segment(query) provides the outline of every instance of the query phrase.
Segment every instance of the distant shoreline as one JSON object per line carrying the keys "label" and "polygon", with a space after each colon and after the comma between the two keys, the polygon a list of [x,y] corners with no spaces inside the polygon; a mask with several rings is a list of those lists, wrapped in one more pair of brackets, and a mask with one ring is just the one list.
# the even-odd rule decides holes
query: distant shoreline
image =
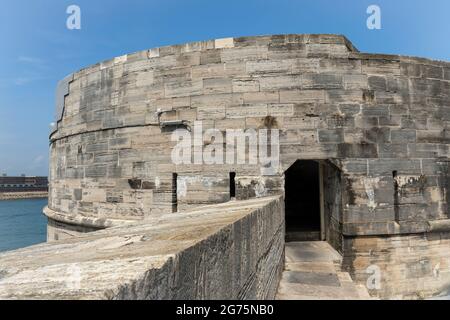
{"label": "distant shoreline", "polygon": [[0,193],[0,201],[5,200],[12,200],[25,199],[44,198],[48,198],[48,192],[42,191],[38,192],[16,192]]}

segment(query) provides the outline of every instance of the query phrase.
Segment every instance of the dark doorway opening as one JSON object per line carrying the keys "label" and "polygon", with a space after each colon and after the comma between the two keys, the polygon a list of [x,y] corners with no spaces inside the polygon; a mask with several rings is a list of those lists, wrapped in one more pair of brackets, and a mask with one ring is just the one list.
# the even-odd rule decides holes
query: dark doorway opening
{"label": "dark doorway opening", "polygon": [[236,196],[236,186],[235,182],[236,174],[235,172],[230,172],[229,179],[230,183],[229,187],[230,199],[234,199]]}
{"label": "dark doorway opening", "polygon": [[178,212],[178,205],[177,188],[177,181],[178,175],[177,173],[173,173],[172,176],[172,212],[174,213]]}
{"label": "dark doorway opening", "polygon": [[285,173],[285,207],[286,229],[286,241],[300,241],[321,240],[321,206],[320,166],[319,162],[310,160],[297,160]]}

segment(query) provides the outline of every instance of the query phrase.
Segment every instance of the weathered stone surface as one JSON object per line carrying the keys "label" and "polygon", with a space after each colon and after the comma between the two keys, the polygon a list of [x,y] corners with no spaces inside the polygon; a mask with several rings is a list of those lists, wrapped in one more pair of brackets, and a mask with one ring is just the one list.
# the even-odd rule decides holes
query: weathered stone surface
{"label": "weathered stone surface", "polygon": [[[231,200],[230,172],[236,173],[236,197],[240,199],[284,193],[284,172],[299,158],[334,162],[341,180],[335,195],[341,195],[342,204],[330,223],[334,231],[328,240],[344,253],[343,242],[381,236],[386,243],[396,243],[396,237],[412,237],[416,234],[429,235],[429,223],[448,219],[449,180],[448,175],[450,103],[449,63],[409,57],[360,53],[343,36],[325,35],[277,35],[257,37],[230,38],[148,50],[114,59],[82,70],[69,77],[68,90],[59,102],[64,101],[57,128],[51,135],[51,160],[49,209],[59,220],[51,222],[51,239],[78,233],[85,222],[90,229],[95,219],[130,220],[146,220],[181,209]],[[181,123],[189,129],[197,119],[202,121],[203,132],[208,129],[259,129],[269,127],[280,130],[280,167],[275,176],[265,177],[258,166],[247,164],[199,165],[175,165],[170,158],[175,143],[170,137],[176,127],[163,127],[164,123]],[[420,259],[416,257],[400,268],[404,274],[421,276],[417,263]],[[392,257],[385,256],[386,269],[397,270],[396,252],[392,251]],[[417,287],[404,285],[399,287],[408,297]],[[348,264],[358,273],[363,269],[357,260]],[[139,188],[134,188],[127,182],[141,180]],[[428,293],[437,287],[435,282],[430,282]],[[396,287],[394,277],[386,286]],[[441,263],[442,273],[450,268]],[[334,199],[325,197],[331,207]],[[434,244],[423,250],[430,253]],[[201,141],[203,147],[213,141]],[[69,223],[73,218],[76,231]]]}
{"label": "weathered stone surface", "polygon": [[284,229],[283,200],[276,197],[202,207],[191,212],[165,215],[142,223],[125,225],[66,240],[34,246],[0,255],[0,299],[274,299],[283,266]]}
{"label": "weathered stone surface", "polygon": [[285,270],[283,273],[276,298],[280,300],[350,300],[371,299],[365,287],[363,286],[354,284],[348,273],[340,271],[340,263],[342,258],[330,245],[325,242],[290,242],[286,244]]}
{"label": "weathered stone surface", "polygon": [[399,236],[386,238],[382,237],[372,237],[347,239],[345,245],[347,249],[344,258],[344,270],[348,270],[354,279],[362,283],[366,282],[369,275],[366,271],[370,266],[380,268],[380,289],[369,290],[371,294],[385,298],[398,299],[402,298],[413,299],[422,299],[428,296],[447,291],[450,281],[448,266],[450,252],[449,248],[448,231],[441,233],[436,233],[425,235]]}

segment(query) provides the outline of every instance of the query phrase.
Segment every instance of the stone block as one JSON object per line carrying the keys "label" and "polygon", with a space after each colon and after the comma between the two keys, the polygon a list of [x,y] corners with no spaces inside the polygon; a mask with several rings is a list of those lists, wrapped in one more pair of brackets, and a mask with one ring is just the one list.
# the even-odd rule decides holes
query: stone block
{"label": "stone block", "polygon": [[406,63],[402,62],[400,64],[401,73],[409,77],[420,77],[421,75],[421,70],[420,65],[410,63]]}
{"label": "stone block", "polygon": [[268,113],[267,104],[252,104],[250,105],[237,106],[231,107],[227,107],[225,113],[226,111],[226,118],[231,118],[254,117],[264,117],[268,115]]}
{"label": "stone block", "polygon": [[387,85],[386,78],[382,76],[370,76],[369,75],[368,80],[369,89],[377,91],[379,90],[382,91],[386,91],[387,89]]}
{"label": "stone block", "polygon": [[241,47],[239,48],[234,48],[226,49],[221,52],[221,61],[227,63],[229,62],[258,60],[267,59],[268,51],[268,47]]}
{"label": "stone block", "polygon": [[180,83],[166,83],[165,86],[165,96],[168,97],[183,97],[191,95],[200,95],[203,91],[203,82],[199,80],[194,80],[196,81],[187,81]]}
{"label": "stone block", "polygon": [[355,174],[367,174],[368,170],[368,161],[366,160],[344,160],[342,163],[342,170],[344,173]]}
{"label": "stone block", "polygon": [[118,161],[118,153],[96,153],[94,156],[94,160],[93,162],[97,164],[102,163],[114,163]]}
{"label": "stone block", "polygon": [[334,74],[327,74],[321,73],[323,74],[304,74],[302,77],[302,88],[309,89],[339,89],[343,88],[343,81],[342,76]]}
{"label": "stone block", "polygon": [[276,91],[266,91],[264,92],[247,92],[243,94],[243,100],[245,104],[260,103],[278,103],[280,99],[279,97],[279,93]]}
{"label": "stone block", "polygon": [[368,79],[366,75],[352,74],[345,74],[344,73],[343,78],[344,89],[349,90],[368,89]]}
{"label": "stone block", "polygon": [[110,164],[108,165],[107,166],[107,177],[110,178],[120,178],[123,176],[125,176],[125,170],[121,170],[124,168],[121,166],[116,165],[118,164]]}
{"label": "stone block", "polygon": [[258,80],[250,78],[244,78],[242,79],[233,79],[232,82],[232,91],[235,92],[258,92],[260,88]]}
{"label": "stone block", "polygon": [[421,143],[417,143],[415,144],[408,144],[408,156],[412,158],[437,158],[440,156],[441,150],[442,150],[440,145],[436,144]]}
{"label": "stone block", "polygon": [[442,130],[418,130],[417,133],[417,143],[447,143],[448,139],[445,136],[445,132]]}
{"label": "stone block", "polygon": [[343,130],[339,129],[333,129],[335,130],[329,129],[320,129],[318,133],[319,137],[319,141],[323,143],[343,143],[344,138],[343,137]]}
{"label": "stone block", "polygon": [[213,106],[225,106],[242,104],[244,102],[243,98],[241,94],[214,94],[210,95],[193,96],[191,99],[191,107],[196,108],[200,106],[204,107]]}
{"label": "stone block", "polygon": [[286,130],[293,129],[305,129],[307,130],[318,129],[320,125],[320,121],[318,118],[314,117],[288,117],[290,118],[285,118],[283,122],[283,128],[288,129]]}
{"label": "stone block", "polygon": [[214,128],[219,129],[217,130],[225,131],[228,129],[245,129],[246,127],[245,119],[243,118],[233,118],[231,119],[227,119],[215,120],[214,124]]}
{"label": "stone block", "polygon": [[268,115],[276,117],[290,117],[294,116],[294,104],[275,104],[272,103],[268,104]]}
{"label": "stone block", "polygon": [[378,145],[378,153],[380,158],[408,158],[409,153],[408,152],[408,148],[406,143],[400,144],[399,144],[382,143]]}
{"label": "stone block", "polygon": [[[221,77],[223,77],[225,70],[224,65],[219,63],[209,64],[208,60],[206,61],[202,61],[206,63],[199,66],[193,66],[191,69],[191,73],[193,81],[194,80],[206,78]],[[220,60],[220,56],[219,54],[219,58]]]}
{"label": "stone block", "polygon": [[422,68],[422,76],[426,78],[443,79],[443,71],[442,67],[429,65],[423,65]]}
{"label": "stone block", "polygon": [[311,72],[314,72],[319,69],[320,65],[320,59],[306,58],[296,58],[294,59],[290,59],[288,60],[292,63],[291,70],[293,74],[303,74]]}
{"label": "stone block", "polygon": [[82,197],[83,201],[90,202],[94,202],[98,203],[102,202],[106,202],[106,191],[102,189],[92,189],[88,190],[83,190],[83,194]]}
{"label": "stone block", "polygon": [[269,44],[268,49],[267,57],[274,60],[291,59],[299,58],[302,59],[307,57],[306,45],[302,43],[292,43],[280,44],[274,43],[276,44]]}
{"label": "stone block", "polygon": [[[154,80],[152,80],[159,83],[176,82],[189,81],[191,78],[191,68],[189,67],[184,67],[186,68],[166,69],[158,70],[154,71]],[[145,85],[147,86],[151,85],[150,79],[145,82],[144,83],[145,78],[144,78],[141,85]],[[138,86],[138,81],[136,85]]]}
{"label": "stone block", "polygon": [[367,207],[363,206],[350,206],[344,210],[344,223],[361,223],[374,222],[376,223],[393,221],[395,216],[393,207],[387,207],[381,206],[371,211],[367,210]]}
{"label": "stone block", "polygon": [[106,175],[106,167],[101,165],[102,166],[96,165],[98,166],[90,166],[85,168],[85,177],[88,178],[96,178],[105,177]]}
{"label": "stone block", "polygon": [[268,60],[262,60],[260,61],[250,61],[246,63],[246,67],[247,73],[252,74],[260,74],[281,73],[285,73],[283,74],[289,73],[292,69],[293,61],[287,60],[274,60],[276,61]]}
{"label": "stone block", "polygon": [[407,95],[409,94],[409,78],[405,77],[392,76],[388,76],[386,80],[387,80],[387,91],[395,93],[399,93]]}
{"label": "stone block", "polygon": [[446,80],[450,80],[450,67],[444,67],[443,70],[444,74],[443,75],[443,79]]}
{"label": "stone block", "polygon": [[125,137],[123,138],[114,138],[109,140],[109,149],[112,150],[123,149],[132,147],[131,146],[131,140]]}
{"label": "stone block", "polygon": [[331,89],[333,90],[329,90],[325,91],[326,97],[326,102],[331,104],[332,103],[358,103],[367,102],[367,101],[364,97],[364,91],[360,90],[347,90]]}
{"label": "stone block", "polygon": [[200,53],[200,64],[202,65],[213,64],[217,64],[221,62],[221,51],[219,50],[208,50]]}
{"label": "stone block", "polygon": [[215,42],[215,47],[216,49],[233,48],[234,46],[234,39],[232,38],[224,38],[222,39],[216,39]]}
{"label": "stone block", "polygon": [[74,189],[73,200],[78,201],[82,200],[82,189]]}
{"label": "stone block", "polygon": [[316,130],[296,129],[292,129],[290,130],[286,130],[280,137],[280,144],[294,144],[307,145],[316,144],[318,143],[317,132]]}
{"label": "stone block", "polygon": [[402,116],[401,121],[401,128],[404,129],[411,129],[426,130],[427,128],[427,119],[424,118],[422,119],[410,116]]}
{"label": "stone block", "polygon": [[298,75],[280,75],[278,76],[266,76],[259,78],[260,88],[261,91],[270,91],[284,89],[293,89],[302,87],[302,77]]}
{"label": "stone block", "polygon": [[315,111],[317,111],[316,104],[314,103],[294,103],[294,116],[303,117],[310,116],[314,116],[312,115],[319,117],[318,113]]}
{"label": "stone block", "polygon": [[232,93],[232,83],[231,79],[227,78],[213,78],[209,79],[204,79],[203,81],[204,93],[208,94]]}
{"label": "stone block", "polygon": [[362,112],[363,115],[366,116],[389,117],[389,107],[385,105],[371,105],[363,104],[361,108]]}
{"label": "stone block", "polygon": [[285,103],[309,103],[314,102],[325,103],[325,90],[281,90],[279,94],[280,96],[280,101],[278,102]]}
{"label": "stone block", "polygon": [[400,75],[401,73],[400,66],[400,62],[384,59],[370,59],[366,60],[362,60],[362,73],[373,75],[378,75],[382,74],[386,75],[390,74],[393,75]]}
{"label": "stone block", "polygon": [[366,143],[362,144],[348,143],[339,143],[337,147],[337,151],[338,157],[343,158],[375,158],[378,156],[377,145],[375,144],[370,144]]}
{"label": "stone block", "polygon": [[364,134],[364,140],[368,143],[375,143],[386,144],[391,142],[391,132],[390,128],[386,127],[372,127],[371,129],[367,129],[363,130]]}
{"label": "stone block", "polygon": [[320,59],[320,69],[324,72],[330,73],[335,72],[335,73],[344,74],[361,75],[361,59],[336,58],[331,59]]}
{"label": "stone block", "polygon": [[198,120],[211,119],[224,119],[225,117],[225,106],[199,106],[197,109],[197,118]]}
{"label": "stone block", "polygon": [[391,139],[392,143],[411,143],[416,142],[416,130],[411,130],[405,129],[407,130],[391,130]]}
{"label": "stone block", "polygon": [[87,153],[93,153],[104,152],[108,151],[108,143],[104,142],[106,143],[102,143],[88,144],[85,149]]}
{"label": "stone block", "polygon": [[378,175],[387,176],[392,176],[393,172],[396,170],[398,175],[406,175],[410,174],[414,175],[421,174],[421,160],[403,159],[369,159],[369,175],[374,176],[380,176]]}

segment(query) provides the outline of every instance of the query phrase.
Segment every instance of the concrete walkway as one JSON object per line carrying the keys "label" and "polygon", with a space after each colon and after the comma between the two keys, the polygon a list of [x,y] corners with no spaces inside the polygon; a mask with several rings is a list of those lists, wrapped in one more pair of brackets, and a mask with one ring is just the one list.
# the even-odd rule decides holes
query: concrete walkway
{"label": "concrete walkway", "polygon": [[367,291],[363,286],[355,284],[347,272],[341,272],[341,256],[326,242],[313,241],[309,242],[294,242],[286,243],[285,266],[281,281],[279,285],[277,296],[277,300],[352,300],[371,299]]}

